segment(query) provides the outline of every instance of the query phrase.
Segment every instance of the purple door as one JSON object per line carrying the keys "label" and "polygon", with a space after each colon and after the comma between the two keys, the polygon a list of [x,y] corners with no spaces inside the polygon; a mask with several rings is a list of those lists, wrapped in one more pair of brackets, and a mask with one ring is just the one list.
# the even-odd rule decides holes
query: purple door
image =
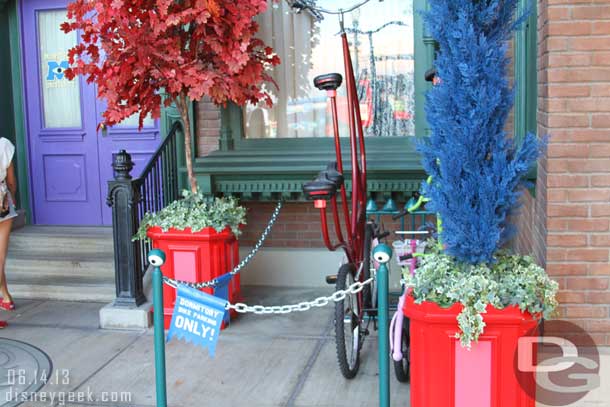
{"label": "purple door", "polygon": [[[135,178],[139,175],[155,151],[160,142],[159,120],[154,120],[148,117],[144,122],[142,130],[138,131],[138,119],[136,115],[119,124],[100,132],[97,138],[100,164],[100,176],[102,180],[102,196],[105,200],[108,190],[107,185],[107,181],[113,178],[113,170],[111,166],[113,156],[123,149],[129,152],[135,165],[131,175]],[[103,204],[102,211],[103,223],[107,225],[111,225],[112,221],[110,208]],[[104,102],[98,101],[98,112],[103,112],[104,106]]]}
{"label": "purple door", "polygon": [[76,44],[78,40],[76,33],[64,34],[58,27],[66,19],[65,10],[68,0],[25,0],[21,2],[22,12],[22,28],[29,155],[34,223],[38,224],[73,225],[109,225],[111,221],[109,209],[105,205],[107,182],[112,176],[112,155],[123,148],[131,153],[139,168],[134,169],[133,175],[138,175],[145,161],[155,149],[159,141],[158,123],[149,119],[143,132],[139,134],[131,119],[122,125],[97,134],[96,127],[101,115],[100,105],[96,102],[94,86],[79,78],[68,82],[62,71],[68,67],[67,50]]}

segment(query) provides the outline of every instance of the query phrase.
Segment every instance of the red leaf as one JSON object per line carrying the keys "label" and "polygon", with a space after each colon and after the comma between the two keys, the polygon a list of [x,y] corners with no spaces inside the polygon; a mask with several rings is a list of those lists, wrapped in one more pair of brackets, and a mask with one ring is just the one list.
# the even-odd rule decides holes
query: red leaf
{"label": "red leaf", "polygon": [[267,0],[192,0],[188,1],[162,0],[74,0],[68,7],[67,17],[72,20],[61,25],[63,32],[82,31],[81,43],[68,52],[71,68],[66,71],[66,77],[70,79],[82,74],[97,85],[99,96],[107,101],[107,109],[103,115],[105,123],[111,126],[139,111],[140,124],[149,113],[154,118],[159,118],[161,103],[160,94],[162,90],[169,96],[162,102],[167,105],[179,95],[187,95],[195,101],[207,94],[215,103],[223,104],[230,100],[239,104],[262,101],[269,104],[272,100],[261,85],[270,80],[265,70],[267,66],[280,64],[279,58],[261,41],[255,38],[258,27],[252,18],[267,8]]}

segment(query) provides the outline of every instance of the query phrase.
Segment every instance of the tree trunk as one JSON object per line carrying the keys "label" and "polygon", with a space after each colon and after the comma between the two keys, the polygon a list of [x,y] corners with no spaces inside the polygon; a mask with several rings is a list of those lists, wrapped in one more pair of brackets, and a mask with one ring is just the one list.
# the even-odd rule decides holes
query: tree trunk
{"label": "tree trunk", "polygon": [[177,97],[176,104],[182,119],[184,127],[184,131],[185,153],[187,172],[189,184],[192,192],[196,194],[198,188],[197,182],[193,172],[192,151],[192,139],[189,115],[188,103],[188,99],[186,95],[182,93]]}

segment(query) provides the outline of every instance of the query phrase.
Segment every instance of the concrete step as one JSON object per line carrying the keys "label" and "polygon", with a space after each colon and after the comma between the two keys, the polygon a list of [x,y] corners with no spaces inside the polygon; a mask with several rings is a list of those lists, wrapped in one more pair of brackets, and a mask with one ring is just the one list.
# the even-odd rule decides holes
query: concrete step
{"label": "concrete step", "polygon": [[51,277],[43,275],[39,276],[16,275],[6,277],[9,289],[13,297],[23,299],[49,299],[54,300],[110,302],[115,298],[115,289],[114,280],[109,278],[74,276]]}
{"label": "concrete step", "polygon": [[23,274],[47,276],[79,276],[86,277],[95,276],[100,277],[113,278],[114,274],[114,265],[113,258],[105,254],[81,254],[75,255],[71,253],[66,253],[30,254],[19,252],[10,252],[6,264],[6,268],[7,274]]}
{"label": "concrete step", "polygon": [[10,293],[17,298],[50,299],[73,301],[98,301],[109,302],[115,298],[114,272],[112,229],[105,227],[66,227],[44,226],[27,226],[11,233],[6,270]]}
{"label": "concrete step", "polygon": [[31,226],[27,226],[11,233],[9,247],[9,253],[14,252],[40,253],[57,252],[84,253],[108,253],[112,257],[113,249],[113,244],[112,229],[105,227],[72,227]]}

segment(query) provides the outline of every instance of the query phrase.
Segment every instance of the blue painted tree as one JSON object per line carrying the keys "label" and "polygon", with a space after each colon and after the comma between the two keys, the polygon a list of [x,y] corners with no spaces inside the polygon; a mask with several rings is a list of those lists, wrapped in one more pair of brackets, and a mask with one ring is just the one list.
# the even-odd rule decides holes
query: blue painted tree
{"label": "blue painted tree", "polygon": [[428,92],[426,111],[431,130],[431,137],[421,138],[417,149],[422,153],[424,169],[433,179],[431,185],[424,184],[424,193],[432,200],[427,207],[441,215],[443,230],[440,235],[446,252],[461,262],[470,263],[493,262],[493,255],[512,233],[507,217],[517,208],[522,190],[522,181],[531,164],[537,159],[544,143],[531,134],[524,135],[521,143],[515,143],[504,130],[507,118],[513,105],[513,91],[507,79],[507,68],[510,60],[507,56],[508,41],[519,24],[514,18],[518,0],[429,0],[430,9],[423,14],[427,29],[440,46],[435,65],[442,82]]}

